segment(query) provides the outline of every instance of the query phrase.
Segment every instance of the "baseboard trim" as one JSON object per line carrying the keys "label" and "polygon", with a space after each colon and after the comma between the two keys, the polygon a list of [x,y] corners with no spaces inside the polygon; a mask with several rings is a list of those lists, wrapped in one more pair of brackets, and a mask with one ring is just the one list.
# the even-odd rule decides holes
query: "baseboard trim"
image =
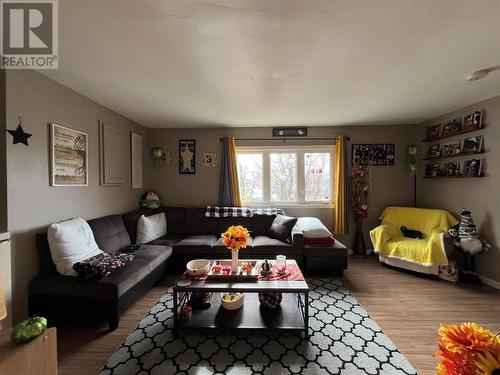
{"label": "baseboard trim", "polygon": [[478,275],[478,276],[482,282],[486,285],[490,286],[496,289],[500,290],[500,282],[498,281],[493,280],[487,277],[480,275]]}

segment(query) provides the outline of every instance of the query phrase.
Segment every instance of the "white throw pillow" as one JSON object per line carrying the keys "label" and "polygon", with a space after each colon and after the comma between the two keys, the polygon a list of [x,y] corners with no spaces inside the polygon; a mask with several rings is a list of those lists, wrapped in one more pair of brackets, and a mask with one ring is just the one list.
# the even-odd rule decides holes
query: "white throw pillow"
{"label": "white throw pillow", "polygon": [[95,240],[92,230],[86,221],[82,218],[74,218],[69,220],[57,223],[51,224],[48,229],[48,240],[53,261],[56,266],[58,272],[63,275],[70,276],[75,276],[78,274],[72,268],[75,263],[82,261],[94,256],[102,253]]}
{"label": "white throw pillow", "polygon": [[166,216],[164,212],[147,217],[143,215],[139,218],[137,226],[137,231],[136,240],[137,244],[144,244],[152,241],[167,234],[167,227]]}
{"label": "white throw pillow", "polygon": [[333,235],[318,218],[312,217],[300,217],[298,220],[294,230],[302,231],[305,238],[323,238],[332,237]]}

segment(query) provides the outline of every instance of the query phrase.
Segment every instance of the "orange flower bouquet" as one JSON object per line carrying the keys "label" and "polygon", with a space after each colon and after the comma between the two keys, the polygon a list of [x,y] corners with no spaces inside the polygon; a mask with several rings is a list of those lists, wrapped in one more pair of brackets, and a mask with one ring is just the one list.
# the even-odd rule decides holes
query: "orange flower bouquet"
{"label": "orange flower bouquet", "polygon": [[436,355],[442,362],[438,364],[436,374],[439,375],[500,375],[500,337],[474,323],[463,323],[458,325],[441,325],[438,332],[438,341],[440,350]]}
{"label": "orange flower bouquet", "polygon": [[224,244],[227,248],[231,250],[232,260],[232,272],[235,273],[238,271],[238,253],[240,248],[246,248],[247,240],[250,235],[248,230],[244,227],[240,225],[236,226],[231,226],[223,233],[221,235]]}

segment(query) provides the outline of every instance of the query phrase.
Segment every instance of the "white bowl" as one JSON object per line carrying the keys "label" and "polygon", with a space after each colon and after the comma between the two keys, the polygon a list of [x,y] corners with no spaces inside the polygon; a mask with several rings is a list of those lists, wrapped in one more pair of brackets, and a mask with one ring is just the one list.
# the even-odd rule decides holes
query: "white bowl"
{"label": "white bowl", "polygon": [[220,297],[221,299],[221,303],[222,307],[228,310],[235,310],[239,309],[243,306],[244,300],[244,294],[240,292],[239,298],[236,299],[232,301],[226,301],[223,299],[223,295],[227,293],[221,293]]}
{"label": "white bowl", "polygon": [[203,259],[197,259],[191,261],[187,263],[186,267],[189,274],[193,276],[199,276],[207,274],[209,272],[211,263],[207,260]]}

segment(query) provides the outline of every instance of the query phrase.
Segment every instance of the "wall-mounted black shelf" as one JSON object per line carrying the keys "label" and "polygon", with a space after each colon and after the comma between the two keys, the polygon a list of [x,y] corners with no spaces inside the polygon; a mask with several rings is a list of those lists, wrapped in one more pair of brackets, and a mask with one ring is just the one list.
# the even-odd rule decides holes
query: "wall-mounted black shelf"
{"label": "wall-mounted black shelf", "polygon": [[468,156],[476,155],[485,153],[484,149],[483,151],[477,152],[471,152],[463,153],[463,152],[455,154],[442,156],[441,157],[431,158],[424,158],[421,160],[426,161],[440,160],[443,159],[454,158]]}
{"label": "wall-mounted black shelf", "polygon": [[456,132],[443,134],[439,136],[430,138],[423,139],[423,142],[432,142],[447,138],[453,137],[459,135],[477,131],[482,130],[486,127],[482,126],[480,128],[476,128],[466,129],[459,131]]}
{"label": "wall-mounted black shelf", "polygon": [[428,179],[435,179],[452,178],[482,178],[486,175],[472,176],[454,175],[452,176],[424,176],[421,178]]}

